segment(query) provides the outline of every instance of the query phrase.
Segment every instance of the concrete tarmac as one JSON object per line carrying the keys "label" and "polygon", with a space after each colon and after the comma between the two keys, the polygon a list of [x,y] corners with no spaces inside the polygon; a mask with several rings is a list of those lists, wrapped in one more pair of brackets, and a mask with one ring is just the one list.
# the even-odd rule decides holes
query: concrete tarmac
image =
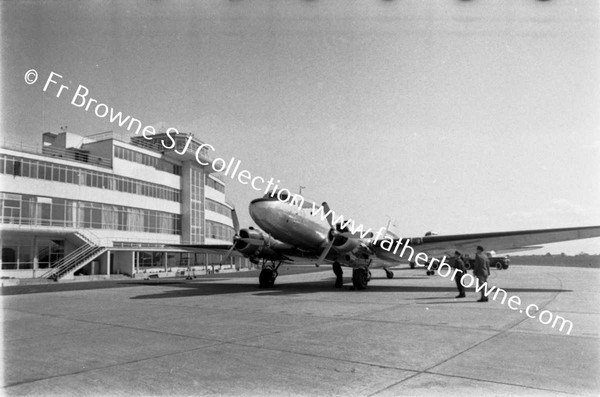
{"label": "concrete tarmac", "polygon": [[340,395],[344,396],[433,395],[598,395],[600,391],[600,293],[598,289],[600,269],[512,265],[509,270],[493,271],[489,282],[522,299],[521,310],[531,303],[573,322],[571,334],[543,324],[501,303],[502,293],[495,302],[479,303],[471,287],[465,299],[455,299],[455,282],[439,276],[427,277],[422,270],[395,270],[395,278],[389,281],[382,270],[375,270],[367,291],[351,290],[350,271],[345,270],[346,285],[340,291],[333,288],[334,277],[331,271],[288,275],[283,267],[274,289],[258,290],[256,274],[221,275],[188,281],[183,279],[105,282],[94,289],[50,290],[39,289],[30,294],[9,295],[19,287],[3,287],[4,395],[275,395]]}

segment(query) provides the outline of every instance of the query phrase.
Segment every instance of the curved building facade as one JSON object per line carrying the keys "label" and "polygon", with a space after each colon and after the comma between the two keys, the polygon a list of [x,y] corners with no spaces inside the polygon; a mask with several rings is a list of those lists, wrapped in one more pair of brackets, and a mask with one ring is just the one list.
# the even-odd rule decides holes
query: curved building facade
{"label": "curved building facade", "polygon": [[[152,274],[156,276],[179,274],[183,271],[198,271],[219,268],[222,258],[219,253],[188,251],[170,246],[180,244],[231,244],[234,233],[231,205],[225,199],[225,185],[221,177],[213,173],[207,152],[202,152],[204,167],[197,162],[195,149],[203,143],[191,135],[175,137],[175,148],[169,151],[153,143],[162,139],[159,132],[151,142],[143,137],[132,137],[128,143],[111,131],[86,137],[63,131],[43,134],[41,147],[5,144],[0,149],[0,225],[2,257],[2,277],[71,279],[79,275],[107,275],[119,274],[137,277]],[[227,265],[238,268],[244,265],[242,258],[232,257]]]}

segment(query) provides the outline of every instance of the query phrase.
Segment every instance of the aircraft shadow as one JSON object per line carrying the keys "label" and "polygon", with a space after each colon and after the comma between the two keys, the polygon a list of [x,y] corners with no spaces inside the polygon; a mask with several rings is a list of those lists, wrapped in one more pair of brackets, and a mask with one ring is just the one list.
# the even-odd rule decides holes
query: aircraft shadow
{"label": "aircraft shadow", "polygon": [[[129,298],[134,300],[147,299],[164,299],[197,296],[209,296],[242,293],[253,293],[258,296],[270,296],[303,295],[313,293],[332,292],[361,293],[418,292],[441,293],[456,293],[456,287],[452,286],[445,287],[425,286],[395,286],[371,285],[364,291],[354,291],[350,282],[346,282],[343,288],[337,289],[333,288],[334,279],[312,282],[305,282],[277,284],[272,289],[260,289],[257,284],[232,283],[224,282],[209,284],[197,280],[176,282],[147,282],[143,285],[164,286],[176,287],[174,289],[159,292],[155,294],[145,294]],[[556,289],[516,288],[512,289],[504,289],[510,294],[522,292],[536,293],[559,292],[572,292],[572,290]],[[436,297],[418,299],[453,299],[449,297]]]}

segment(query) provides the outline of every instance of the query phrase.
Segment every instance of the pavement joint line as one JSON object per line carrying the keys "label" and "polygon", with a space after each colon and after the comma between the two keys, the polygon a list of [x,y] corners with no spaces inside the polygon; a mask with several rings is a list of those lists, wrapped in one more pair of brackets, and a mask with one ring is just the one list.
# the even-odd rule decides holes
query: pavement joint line
{"label": "pavement joint line", "polygon": [[[470,346],[463,350],[425,369],[414,375],[392,384],[369,395],[369,397],[380,393],[393,387],[405,382],[421,373],[436,373],[431,370],[463,354],[468,351],[472,350],[480,345],[508,332],[522,323],[530,319],[529,317],[525,316],[526,317],[510,325],[503,330]],[[539,308],[538,312],[543,309],[549,304],[556,299],[561,292],[559,289],[553,297],[546,302]],[[563,287],[563,283],[561,279],[551,274],[554,278],[558,280],[560,285],[561,290]]]}
{"label": "pavement joint line", "polygon": [[[392,386],[402,383],[419,375],[422,373],[452,378],[458,378],[501,385],[512,386],[534,390],[545,391],[570,395],[572,395],[572,393],[567,392],[560,390],[536,387],[525,385],[507,382],[503,382],[486,379],[482,379],[478,378],[459,375],[452,375],[436,372],[425,370],[425,371],[412,375],[393,385]],[[369,395],[369,397],[374,396],[388,389],[386,388]]]}
{"label": "pavement joint line", "polygon": [[549,334],[543,333],[533,330],[508,330],[509,333],[517,333],[532,334],[548,336],[552,337],[571,338],[576,338],[595,339],[599,339],[600,335],[594,335],[590,334],[584,335],[566,335],[561,333],[557,334]]}
{"label": "pavement joint line", "polygon": [[215,344],[188,349],[183,351],[171,352],[164,354],[141,358],[125,362],[118,363],[97,367],[87,369],[68,373],[69,374],[62,374],[18,382],[7,384],[2,386],[3,389],[46,380],[65,377],[87,373],[94,371],[102,370],[119,366],[132,364],[155,359],[196,351],[220,345],[224,343],[215,343]]}
{"label": "pavement joint line", "polygon": [[[79,333],[83,331],[91,331],[89,330],[72,330],[74,331],[69,331],[56,333],[54,334],[44,335],[44,338],[50,338],[58,336],[71,336],[71,335]],[[38,336],[29,336],[31,337],[15,338],[10,339],[4,338],[4,342],[18,342],[30,340],[38,340],[41,338]],[[109,328],[112,326],[108,325],[104,326],[106,327],[97,328],[100,329],[105,328]]]}
{"label": "pavement joint line", "polygon": [[474,331],[501,331],[500,329],[494,328],[470,328],[462,326],[455,326],[448,324],[434,324],[414,322],[403,322],[388,320],[367,319],[361,318],[339,318],[342,319],[351,320],[365,322],[371,322],[387,324],[393,324],[413,326],[428,327],[438,328],[455,329],[466,329]]}
{"label": "pavement joint line", "polygon": [[[219,340],[212,339],[190,335],[179,334],[170,332],[161,331],[150,329],[124,325],[118,324],[114,324],[106,323],[95,321],[78,319],[69,317],[46,314],[32,313],[23,311],[23,313],[32,314],[36,314],[48,317],[66,319],[79,322],[90,324],[103,325],[109,327],[128,329],[138,331],[143,331],[160,334],[167,335],[182,337],[193,339],[209,341],[215,341],[222,342]],[[79,332],[90,332],[85,330],[81,330],[77,331],[73,331],[73,333]]]}
{"label": "pavement joint line", "polygon": [[[414,372],[417,370],[386,365],[347,359],[341,359],[313,353],[309,353],[299,352],[287,349],[273,348],[265,346],[259,346],[243,343],[249,340],[254,339],[267,337],[271,335],[280,334],[296,331],[305,328],[311,327],[313,324],[308,325],[304,325],[285,330],[278,331],[268,334],[248,337],[248,338],[234,340],[225,342],[227,344],[259,350],[265,350],[277,352],[281,352],[310,357],[337,361],[368,366],[388,369],[408,371],[410,372]],[[320,325],[327,324],[331,324],[345,321],[348,319],[340,318],[330,318],[331,321],[324,323],[320,323]]]}
{"label": "pavement joint line", "polygon": [[503,382],[486,379],[483,379],[458,375],[451,375],[438,372],[429,371],[425,371],[425,373],[435,375],[453,378],[458,378],[478,381],[497,384],[521,387],[534,390],[546,391],[555,392],[572,395],[573,393],[566,392],[561,390],[552,389],[537,387],[507,382]]}
{"label": "pavement joint line", "polygon": [[[403,303],[399,304],[395,303],[383,303],[359,301],[339,300],[334,300],[334,302],[354,305],[374,305],[381,306],[385,305],[393,307],[398,306],[403,306],[410,305],[410,303]],[[323,299],[298,299],[283,297],[278,297],[278,299],[294,303],[323,303]],[[169,306],[186,307],[198,307],[194,305],[179,304],[173,303],[171,304],[165,304]],[[269,297],[264,297],[258,296],[261,298],[271,298]],[[227,294],[223,294],[222,296]],[[255,295],[251,295],[254,297]]]}
{"label": "pavement joint line", "polygon": [[[63,374],[8,384],[2,386],[3,389],[45,380],[81,374],[99,370],[151,360],[206,349],[224,345],[230,345],[255,349],[260,350],[281,351],[276,349],[267,349],[251,345],[247,345],[239,342],[247,341],[251,339],[260,338],[285,332],[280,330],[260,335],[256,335],[237,340],[228,340],[208,339],[199,337],[182,335],[157,331],[132,327],[122,326],[116,325],[116,327],[139,330],[162,333],[170,335],[183,336],[193,339],[206,340],[214,343],[182,351],[172,352],[165,354],[142,358],[125,362],[108,365],[101,367],[89,368],[88,370],[84,370]],[[362,364],[384,368],[396,369],[397,368],[371,364]],[[329,357],[314,355],[314,357],[319,357],[331,360],[336,360]],[[101,323],[91,322],[83,320],[79,321],[97,324],[103,324]],[[302,355],[302,354],[290,351],[289,353]],[[300,329],[306,326],[300,326],[293,329]],[[333,319],[332,322],[336,322],[337,319]],[[56,316],[47,315],[51,317],[58,317]]]}
{"label": "pavement joint line", "polygon": [[288,353],[296,355],[329,360],[347,363],[379,368],[397,370],[419,373],[419,370],[412,369],[375,363],[359,361],[355,360],[340,358],[334,358],[329,356],[312,353],[300,352],[287,349],[275,348],[264,346],[248,345],[250,344],[238,343],[241,341],[233,341],[228,343],[242,347],[252,348],[258,350],[266,350],[276,352],[284,353]]}
{"label": "pavement joint line", "polygon": [[[260,335],[256,335],[241,339],[232,341],[228,340],[210,339],[200,337],[163,332],[149,329],[140,328],[116,325],[99,323],[83,320],[77,320],[83,322],[95,324],[101,324],[114,327],[146,331],[185,337],[192,339],[204,340],[212,342],[211,344],[181,351],[172,352],[165,354],[142,358],[121,363],[117,363],[101,367],[90,368],[90,369],[83,371],[72,372],[68,374],[64,374],[20,382],[4,385],[3,388],[7,388],[39,381],[84,373],[123,365],[127,365],[135,363],[159,358],[186,353],[223,345],[236,345],[246,347],[252,347],[237,342],[282,333],[280,330]],[[50,317],[59,317],[57,316],[46,315]]]}
{"label": "pavement joint line", "polygon": [[[229,340],[223,339],[202,337],[191,335],[181,334],[156,330],[152,329],[129,326],[118,324],[105,323],[96,321],[89,320],[75,319],[69,317],[53,315],[44,313],[45,314],[32,313],[24,311],[20,311],[24,313],[39,315],[54,318],[66,319],[89,324],[102,325],[108,328],[112,327],[142,331],[187,338],[203,341],[216,342],[215,345],[241,342],[256,338],[260,338],[283,333],[295,331],[299,329],[310,327],[315,324],[302,325],[285,329],[264,333],[265,334],[254,335],[238,339]],[[347,320],[343,318],[335,318],[325,317],[331,320],[327,323],[333,323]],[[71,334],[76,333],[89,332],[89,330],[79,330],[71,332]],[[319,324],[328,324],[326,323],[320,322]],[[64,335],[64,333],[60,333],[59,335]],[[24,340],[30,338],[22,338]],[[239,346],[247,346],[241,344]]]}

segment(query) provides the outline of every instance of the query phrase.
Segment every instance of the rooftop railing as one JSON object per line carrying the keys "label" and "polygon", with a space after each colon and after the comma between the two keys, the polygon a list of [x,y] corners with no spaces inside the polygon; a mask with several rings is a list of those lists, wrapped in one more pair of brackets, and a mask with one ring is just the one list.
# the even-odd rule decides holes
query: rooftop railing
{"label": "rooftop railing", "polygon": [[98,166],[106,168],[112,168],[112,158],[108,158],[89,153],[89,151],[78,149],[64,149],[51,146],[35,145],[30,145],[21,143],[6,141],[2,141],[0,144],[0,148],[12,150],[49,157],[60,158],[66,160]]}

